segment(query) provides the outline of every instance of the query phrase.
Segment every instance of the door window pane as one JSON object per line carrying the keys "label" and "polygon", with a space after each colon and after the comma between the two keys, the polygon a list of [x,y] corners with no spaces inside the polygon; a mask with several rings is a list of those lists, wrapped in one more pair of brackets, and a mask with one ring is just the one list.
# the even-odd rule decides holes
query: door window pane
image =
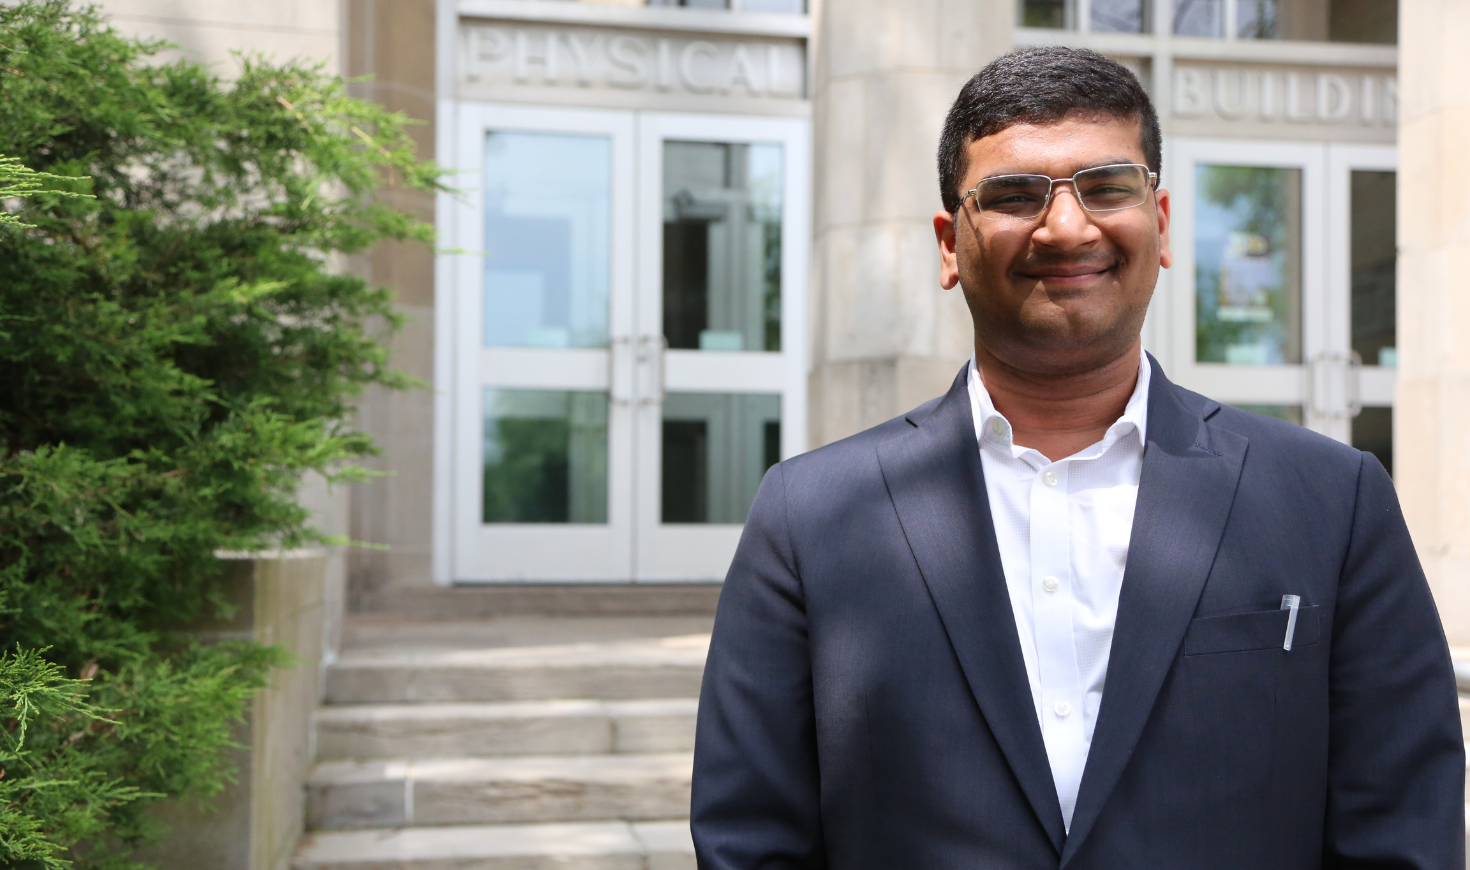
{"label": "door window pane", "polygon": [[1174,0],[1173,32],[1177,35],[1203,37],[1219,37],[1222,31],[1223,17],[1222,0]]}
{"label": "door window pane", "polygon": [[743,523],[765,471],[780,460],[780,396],[762,394],[669,393],[663,403],[661,520],[665,523]]}
{"label": "door window pane", "polygon": [[1352,171],[1350,183],[1350,269],[1352,346],[1366,365],[1396,367],[1396,173],[1389,171]]}
{"label": "door window pane", "polygon": [[1301,170],[1292,168],[1199,165],[1196,171],[1197,193],[1195,224],[1196,292],[1196,355],[1199,362],[1251,365],[1300,364],[1301,358]]}
{"label": "door window pane", "polygon": [[1249,412],[1286,421],[1299,426],[1303,424],[1303,408],[1299,405],[1253,404],[1235,404],[1234,407]]}
{"label": "door window pane", "polygon": [[1143,33],[1147,31],[1146,0],[1092,0],[1091,9],[1091,30],[1096,32]]}
{"label": "door window pane", "polygon": [[663,327],[670,348],[715,351],[779,351],[781,347],[781,286],[783,157],[780,145],[670,142],[664,144]]}
{"label": "door window pane", "polygon": [[1064,29],[1070,27],[1069,3],[1065,0],[1020,0],[1020,26],[1027,27],[1054,29]]}
{"label": "door window pane", "polygon": [[1354,447],[1373,454],[1391,475],[1393,471],[1393,409],[1389,407],[1365,407],[1357,417],[1353,418],[1351,426],[1351,442]]}
{"label": "door window pane", "polygon": [[487,135],[484,184],[485,206],[484,340],[485,346],[575,348],[607,346],[611,248],[611,141],[607,136],[503,132],[492,132]]}
{"label": "door window pane", "polygon": [[1393,44],[1397,41],[1397,0],[1235,0],[1237,13],[1237,35],[1245,39],[1273,39]]}
{"label": "door window pane", "polygon": [[483,498],[483,523],[606,523],[608,511],[608,395],[603,392],[486,389],[484,393]]}

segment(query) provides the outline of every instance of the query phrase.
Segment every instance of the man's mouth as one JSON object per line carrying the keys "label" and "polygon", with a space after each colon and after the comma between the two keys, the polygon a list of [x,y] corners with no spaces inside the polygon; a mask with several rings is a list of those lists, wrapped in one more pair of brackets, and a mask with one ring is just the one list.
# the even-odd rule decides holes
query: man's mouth
{"label": "man's mouth", "polygon": [[1085,283],[1097,276],[1110,271],[1115,267],[1116,263],[1078,263],[1076,264],[1063,264],[1019,270],[1021,275],[1027,278],[1062,285]]}

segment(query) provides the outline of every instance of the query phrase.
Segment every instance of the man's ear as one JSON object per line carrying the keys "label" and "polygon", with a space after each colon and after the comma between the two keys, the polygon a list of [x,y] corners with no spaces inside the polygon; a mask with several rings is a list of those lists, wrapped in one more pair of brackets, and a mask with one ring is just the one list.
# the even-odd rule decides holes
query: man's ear
{"label": "man's ear", "polygon": [[1171,200],[1167,190],[1160,189],[1156,193],[1156,208],[1159,225],[1160,241],[1160,267],[1167,269],[1172,267],[1173,260],[1170,245],[1170,238],[1169,233],[1171,214]]}
{"label": "man's ear", "polygon": [[940,282],[943,289],[953,289],[959,282],[959,274],[956,251],[956,215],[942,210],[935,213],[933,223],[940,254],[941,263]]}

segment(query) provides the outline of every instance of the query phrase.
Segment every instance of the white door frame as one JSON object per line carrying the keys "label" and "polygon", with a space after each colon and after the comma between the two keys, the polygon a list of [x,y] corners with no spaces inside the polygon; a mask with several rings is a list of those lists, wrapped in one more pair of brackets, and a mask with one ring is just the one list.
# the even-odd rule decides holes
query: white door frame
{"label": "white door frame", "polygon": [[[436,309],[436,392],[445,397],[436,416],[435,449],[448,459],[435,464],[435,530],[434,575],[435,583],[707,581],[722,579],[742,528],[738,523],[659,527],[659,444],[662,391],[773,393],[781,395],[783,459],[806,447],[807,339],[810,203],[810,131],[806,119],[651,113],[532,107],[462,102],[453,109],[455,131],[440,153],[460,194],[446,197],[441,234],[453,251],[439,256]],[[612,272],[609,349],[569,350],[483,347],[484,203],[480,183],[487,130],[604,134],[613,140]],[[649,352],[662,334],[661,309],[662,251],[661,163],[663,138],[732,142],[780,142],[783,148],[782,348],[781,352]],[[607,525],[480,523],[483,387],[491,383],[509,388],[606,389],[609,393],[609,512]]]}
{"label": "white door frame", "polygon": [[[1350,237],[1350,172],[1355,169],[1396,170],[1396,149],[1391,146],[1177,138],[1170,143],[1173,210],[1171,237],[1175,263],[1168,278],[1165,304],[1152,314],[1169,326],[1159,345],[1166,351],[1172,378],[1221,402],[1301,405],[1306,426],[1341,441],[1351,442],[1352,405],[1393,405],[1396,371],[1375,365],[1351,366],[1347,361],[1351,346]],[[1235,366],[1195,362],[1196,299],[1194,242],[1195,166],[1200,163],[1245,166],[1294,167],[1302,170],[1302,365],[1283,366]]]}
{"label": "white door frame", "polygon": [[[1328,348],[1324,314],[1327,294],[1326,258],[1327,234],[1323,211],[1327,203],[1325,155],[1322,145],[1238,140],[1201,140],[1181,138],[1172,141],[1170,167],[1172,203],[1171,246],[1175,260],[1170,275],[1166,321],[1169,325],[1170,376],[1180,384],[1224,403],[1255,403],[1308,406],[1305,363]],[[1302,365],[1251,366],[1196,362],[1195,206],[1199,198],[1195,186],[1195,166],[1200,163],[1223,165],[1294,168],[1302,171]]]}
{"label": "white door frame", "polygon": [[[660,523],[662,398],[665,392],[767,393],[781,395],[781,459],[805,450],[807,394],[807,284],[809,271],[810,151],[808,121],[801,119],[641,112],[638,123],[638,294],[636,344],[655,349],[661,371],[639,380],[635,579],[658,582],[723,580],[743,527],[739,524],[667,525]],[[672,140],[739,143],[777,143],[783,145],[782,278],[782,350],[778,352],[724,352],[656,349],[662,347],[663,141]]]}
{"label": "white door frame", "polygon": [[[1356,170],[1397,171],[1397,150],[1394,146],[1330,144],[1328,148],[1329,194],[1329,246],[1331,254],[1328,266],[1330,291],[1329,327],[1333,346],[1343,356],[1351,349],[1351,173]],[[1393,406],[1395,402],[1397,375],[1396,368],[1378,366],[1375,361],[1357,361],[1354,370],[1342,373],[1339,379],[1352,394],[1340,400],[1341,404],[1354,404],[1358,407]],[[1351,410],[1337,417],[1335,431],[1328,433],[1348,443],[1351,439]],[[1396,208],[1396,203],[1389,203],[1388,208]]]}
{"label": "white door frame", "polygon": [[[631,332],[634,277],[634,118],[627,112],[504,106],[463,103],[457,114],[457,146],[454,182],[462,191],[455,213],[454,236],[455,254],[440,261],[453,263],[456,304],[451,335],[439,337],[454,344],[452,450],[451,477],[451,577],[454,582],[536,581],[625,581],[632,570],[632,372],[617,359],[627,351],[618,340]],[[483,348],[484,204],[481,184],[486,132],[491,130],[606,135],[612,143],[609,349]],[[608,392],[608,520],[606,524],[485,524],[480,521],[483,478],[479,475],[483,439],[481,406],[486,385],[508,388],[604,390]]]}

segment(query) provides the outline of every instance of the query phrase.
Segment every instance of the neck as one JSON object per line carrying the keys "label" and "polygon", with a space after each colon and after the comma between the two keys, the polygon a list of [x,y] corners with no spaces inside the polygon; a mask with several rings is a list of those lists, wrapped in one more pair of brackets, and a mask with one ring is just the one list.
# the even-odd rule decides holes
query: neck
{"label": "neck", "polygon": [[1141,346],[1136,340],[1128,350],[1110,362],[1082,373],[1061,375],[1030,373],[1006,364],[977,344],[976,363],[993,406],[1011,423],[1014,444],[1036,450],[1052,461],[1070,456],[1102,439],[1109,427],[1121,417],[1137,383]]}

